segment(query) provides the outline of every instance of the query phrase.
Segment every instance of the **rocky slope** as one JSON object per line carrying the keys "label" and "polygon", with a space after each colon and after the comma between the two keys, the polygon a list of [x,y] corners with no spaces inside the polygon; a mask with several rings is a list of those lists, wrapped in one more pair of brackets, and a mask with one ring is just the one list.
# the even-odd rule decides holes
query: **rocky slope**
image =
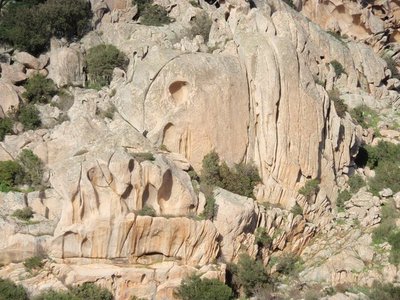
{"label": "rocky slope", "polygon": [[[0,95],[1,116],[20,103],[24,89],[21,83],[37,72],[49,77],[60,87],[67,87],[74,100],[65,111],[49,104],[39,106],[44,128],[27,132],[18,127],[0,143],[0,160],[14,160],[23,148],[31,149],[46,165],[46,190],[39,192],[0,194],[0,225],[5,238],[0,240],[0,275],[22,283],[33,296],[48,288],[61,289],[84,282],[95,282],[112,290],[117,299],[128,299],[133,295],[150,299],[173,299],[174,290],[187,275],[195,272],[204,277],[225,280],[226,263],[236,262],[241,252],[260,257],[267,264],[271,256],[286,253],[302,254],[306,262],[302,277],[306,284],[315,282],[333,285],[340,283],[372,284],[374,278],[397,282],[397,269],[383,256],[386,266],[372,274],[363,272],[377,258],[371,245],[371,230],[379,221],[381,200],[363,191],[352,197],[347,216],[338,214],[336,208],[338,190],[347,186],[347,180],[355,171],[354,159],[361,143],[375,143],[373,132],[355,124],[348,112],[341,116],[327,91],[337,88],[349,109],[363,104],[388,114],[380,129],[382,138],[399,143],[399,130],[388,130],[386,125],[395,122],[400,103],[400,81],[392,76],[387,64],[377,53],[390,42],[395,60],[399,52],[399,3],[392,1],[374,5],[365,5],[354,2],[295,2],[300,13],[281,1],[275,0],[249,2],[237,0],[220,1],[218,7],[201,1],[201,7],[196,7],[185,0],[157,0],[176,21],[163,27],[144,26],[134,20],[138,9],[128,0],[92,1],[95,29],[78,42],[69,44],[62,40],[52,40],[50,52],[36,58],[26,53],[16,51],[6,55],[10,60],[1,64]],[[200,174],[202,158],[213,149],[230,165],[241,162],[254,162],[262,178],[255,191],[256,201],[221,189],[213,190],[218,210],[213,220],[198,220],[206,204],[204,194],[193,185],[188,172],[193,169]],[[130,58],[126,70],[115,68],[111,85],[98,91],[85,88],[84,56],[88,49],[102,43],[113,44]],[[205,11],[212,21],[208,42],[202,35],[192,36],[193,20]],[[34,276],[26,272],[21,263],[30,256],[48,254],[46,267]],[[26,223],[12,217],[14,210],[30,206],[35,212],[33,222]],[[308,197],[298,192],[311,178],[320,180],[318,192]],[[256,232],[261,226],[272,239],[270,247],[262,247],[255,242]],[[354,39],[344,42],[324,29],[342,32]],[[102,117],[99,112],[115,106],[116,110],[112,119]],[[138,213],[145,207],[152,207],[157,216],[143,216]],[[153,152],[154,159],[144,160],[139,157],[142,152]],[[345,71],[338,75],[332,62],[338,62]],[[303,214],[295,214],[289,210],[300,204]],[[352,219],[359,219],[359,228],[354,228]]]}

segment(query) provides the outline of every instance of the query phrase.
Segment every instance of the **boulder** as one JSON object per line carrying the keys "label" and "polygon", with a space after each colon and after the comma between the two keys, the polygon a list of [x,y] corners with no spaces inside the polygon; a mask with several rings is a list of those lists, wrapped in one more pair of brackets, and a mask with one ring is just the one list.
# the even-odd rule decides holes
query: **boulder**
{"label": "boulder", "polygon": [[83,64],[84,66],[83,56],[79,49],[77,49],[70,47],[58,47],[60,48],[53,47],[49,53],[49,57],[50,61],[48,67],[48,77],[53,80],[58,87],[62,87],[67,85],[84,86],[85,82],[85,75],[83,71]]}
{"label": "boulder", "polygon": [[13,56],[13,59],[18,62],[22,64],[27,68],[39,70],[43,64],[42,62],[30,54],[26,52],[19,52]]}
{"label": "boulder", "polygon": [[13,86],[9,83],[2,79],[0,79],[0,93],[1,97],[0,108],[0,118],[4,117],[11,109],[15,109],[18,110],[19,106],[19,99],[18,95]]}

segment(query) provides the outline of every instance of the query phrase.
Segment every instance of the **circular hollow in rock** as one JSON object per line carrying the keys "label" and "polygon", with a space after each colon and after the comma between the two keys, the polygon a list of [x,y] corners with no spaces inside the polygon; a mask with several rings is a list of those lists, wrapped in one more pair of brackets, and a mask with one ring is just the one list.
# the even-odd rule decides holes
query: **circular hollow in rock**
{"label": "circular hollow in rock", "polygon": [[187,102],[188,98],[189,90],[189,85],[187,82],[183,81],[176,81],[172,83],[171,83],[169,87],[169,91],[171,95],[174,100],[175,104],[182,104],[186,102]]}

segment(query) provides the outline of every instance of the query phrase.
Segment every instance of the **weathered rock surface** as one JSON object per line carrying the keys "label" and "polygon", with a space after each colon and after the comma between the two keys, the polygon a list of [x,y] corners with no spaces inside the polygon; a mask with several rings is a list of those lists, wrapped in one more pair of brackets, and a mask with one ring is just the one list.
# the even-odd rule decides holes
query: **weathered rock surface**
{"label": "weathered rock surface", "polygon": [[79,47],[73,47],[73,44],[69,47],[60,46],[56,40],[51,43],[52,47],[49,53],[49,58],[50,62],[47,68],[49,73],[48,76],[50,78],[55,82],[57,86],[62,87],[68,85],[81,86],[85,86],[85,76],[83,72],[84,61],[83,60],[83,56]]}

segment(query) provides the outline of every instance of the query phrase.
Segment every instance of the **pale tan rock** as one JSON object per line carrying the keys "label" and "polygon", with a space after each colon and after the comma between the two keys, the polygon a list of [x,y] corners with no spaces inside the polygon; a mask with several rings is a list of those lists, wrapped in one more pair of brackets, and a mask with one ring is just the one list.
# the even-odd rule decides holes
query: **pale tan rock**
{"label": "pale tan rock", "polygon": [[10,81],[13,84],[20,83],[26,80],[27,78],[27,76],[24,72],[20,71],[18,67],[14,67],[14,65],[10,65],[1,63],[0,65],[1,73],[1,77],[6,80]]}
{"label": "pale tan rock", "polygon": [[84,86],[85,80],[85,76],[83,72],[83,56],[79,49],[76,49],[72,47],[59,47],[61,48],[52,47],[48,55],[50,60],[49,65],[46,67],[49,73],[48,77],[52,79],[56,84],[56,85],[60,87],[68,85]]}
{"label": "pale tan rock", "polygon": [[19,105],[19,99],[18,95],[11,84],[1,79],[0,82],[0,94],[2,98],[1,97],[0,108],[0,117],[4,117],[11,109],[17,109],[18,111]]}
{"label": "pale tan rock", "polygon": [[18,52],[18,53],[14,55],[13,59],[18,62],[22,64],[26,67],[32,69],[36,69],[36,70],[40,69],[41,65],[42,65],[40,61],[36,58],[30,54],[26,52]]}

